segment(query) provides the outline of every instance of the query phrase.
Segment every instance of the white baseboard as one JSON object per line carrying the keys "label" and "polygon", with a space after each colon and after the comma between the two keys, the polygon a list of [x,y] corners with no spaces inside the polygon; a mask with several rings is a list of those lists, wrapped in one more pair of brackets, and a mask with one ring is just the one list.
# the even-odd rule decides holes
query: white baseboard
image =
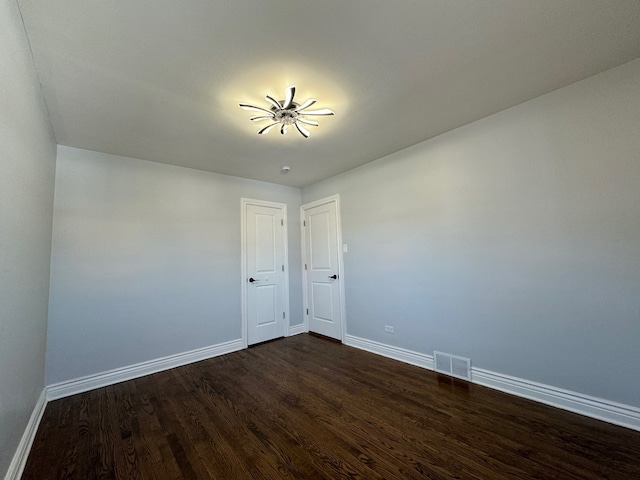
{"label": "white baseboard", "polygon": [[421,367],[432,370],[434,369],[434,365],[433,356],[381,343],[347,334],[345,335],[344,344],[350,346],[371,352],[383,356]]}
{"label": "white baseboard", "polygon": [[19,480],[23,472],[32,445],[45,409],[47,403],[46,388],[43,388],[28,422],[17,449],[10,464],[7,472],[5,476],[5,480]]}
{"label": "white baseboard", "polygon": [[217,356],[237,351],[244,348],[242,339],[235,340],[214,345],[133,365],[58,383],[47,386],[47,400],[53,400],[133,379]]}
{"label": "white baseboard", "polygon": [[288,332],[288,336],[291,336],[299,334],[305,333],[306,331],[304,323],[298,325],[290,326]]}
{"label": "white baseboard", "polygon": [[622,404],[551,386],[474,367],[472,371],[472,382],[511,394],[607,422],[640,431],[640,408]]}
{"label": "white baseboard", "polygon": [[[593,418],[635,430],[640,432],[640,408],[622,404],[551,386],[478,368],[472,367],[471,372],[472,382],[504,392]],[[350,346],[431,370],[434,369],[433,357],[428,355],[346,334],[344,344]]]}

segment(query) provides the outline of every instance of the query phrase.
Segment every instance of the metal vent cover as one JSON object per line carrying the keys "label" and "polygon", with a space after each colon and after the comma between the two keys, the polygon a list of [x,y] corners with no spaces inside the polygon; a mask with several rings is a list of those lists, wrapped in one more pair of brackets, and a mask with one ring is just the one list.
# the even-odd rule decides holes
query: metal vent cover
{"label": "metal vent cover", "polygon": [[441,373],[465,380],[471,381],[471,370],[470,359],[437,351],[434,351],[434,367],[435,371]]}

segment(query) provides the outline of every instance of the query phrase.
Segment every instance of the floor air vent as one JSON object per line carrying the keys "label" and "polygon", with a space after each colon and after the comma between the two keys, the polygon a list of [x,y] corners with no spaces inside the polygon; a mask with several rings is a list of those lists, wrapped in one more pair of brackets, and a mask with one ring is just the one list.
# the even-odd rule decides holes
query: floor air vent
{"label": "floor air vent", "polygon": [[434,359],[435,371],[441,373],[469,381],[471,381],[471,372],[470,359],[452,355],[436,351],[434,351]]}

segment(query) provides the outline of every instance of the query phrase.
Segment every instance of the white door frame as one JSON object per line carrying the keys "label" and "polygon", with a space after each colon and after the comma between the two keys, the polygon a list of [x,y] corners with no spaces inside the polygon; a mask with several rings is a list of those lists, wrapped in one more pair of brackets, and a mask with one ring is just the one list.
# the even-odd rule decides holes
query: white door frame
{"label": "white door frame", "polygon": [[288,248],[288,235],[287,204],[241,197],[241,301],[242,323],[242,342],[243,348],[248,348],[248,323],[247,300],[248,277],[247,270],[246,239],[247,240],[246,224],[247,216],[246,211],[248,205],[252,205],[277,208],[281,209],[283,213],[283,219],[284,263],[285,267],[284,274],[284,303],[285,319],[284,323],[283,336],[287,336],[290,325],[289,296],[289,279]]}
{"label": "white door frame", "polygon": [[305,211],[308,209],[334,202],[336,207],[337,234],[338,240],[338,266],[339,270],[338,274],[341,280],[340,284],[341,306],[341,342],[344,343],[346,334],[346,330],[345,285],[345,278],[343,256],[343,244],[341,222],[341,217],[340,198],[339,193],[325,198],[301,205],[300,210],[301,243],[303,296],[304,331],[309,333],[309,323],[308,314],[309,308],[307,282],[307,272],[304,267],[307,262],[306,255],[306,238],[304,222],[305,218]]}

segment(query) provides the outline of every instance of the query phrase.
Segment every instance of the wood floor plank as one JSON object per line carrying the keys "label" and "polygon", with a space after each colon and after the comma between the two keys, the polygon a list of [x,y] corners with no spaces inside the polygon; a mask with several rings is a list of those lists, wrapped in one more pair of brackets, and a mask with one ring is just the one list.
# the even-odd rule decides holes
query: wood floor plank
{"label": "wood floor plank", "polygon": [[640,479],[640,433],[457,380],[310,335],[299,335],[48,403],[23,474],[24,480],[92,479],[163,480],[229,479],[501,479]]}
{"label": "wood floor plank", "polygon": [[[373,384],[369,384],[366,390],[362,391],[362,384],[368,384],[365,380],[360,386],[354,387],[346,375],[340,375],[332,380],[346,396],[341,401],[339,406],[329,403],[328,407],[336,410],[330,418],[331,422],[326,426],[340,431],[346,425],[359,444],[365,445],[370,454],[388,460],[386,453],[381,447],[394,451],[402,450],[404,454],[404,464],[414,464],[417,472],[403,470],[402,474],[404,478],[421,478],[424,472],[423,462],[429,465],[428,470],[433,470],[435,474],[442,474],[442,468],[448,471],[464,469],[464,463],[475,462],[474,469],[481,473],[485,470],[481,461],[477,462],[473,459],[462,459],[456,454],[449,454],[430,445],[420,448],[410,448],[416,445],[415,439],[424,433],[423,428],[430,426],[426,422],[422,425],[417,425],[418,431],[413,436],[409,424],[403,421],[405,403],[401,406],[394,395],[388,395],[383,391],[381,396],[377,395],[379,389]],[[313,385],[322,383],[315,378],[305,389],[314,389]],[[322,398],[322,392],[314,391],[313,395]],[[363,419],[367,427],[359,425]],[[375,436],[371,435],[376,425]],[[402,443],[402,447],[398,443],[398,438]],[[343,405],[352,406],[345,409]],[[520,478],[528,478],[524,474]],[[473,478],[468,473],[467,478]],[[395,471],[396,477],[400,473]],[[374,438],[377,443],[371,442]],[[486,478],[482,476],[476,478]]]}
{"label": "wood floor plank", "polygon": [[[238,396],[242,398],[250,398],[258,402],[261,415],[254,420],[263,423],[266,428],[273,429],[277,427],[282,437],[287,439],[289,445],[288,450],[306,458],[319,472],[328,472],[333,471],[336,477],[347,471],[350,477],[371,478],[379,478],[379,476],[367,468],[358,468],[362,458],[362,452],[338,436],[312,428],[308,428],[305,421],[315,417],[312,409],[315,398],[309,398],[305,405],[311,410],[305,411],[301,408],[302,403],[296,399],[292,400],[292,396],[274,395],[277,391],[276,384],[271,382],[269,372],[262,370],[259,380],[249,379],[248,385],[258,384],[262,388],[249,388],[239,385]],[[275,401],[280,406],[285,408],[274,409],[269,405]],[[307,478],[315,474],[307,471],[302,478]],[[280,374],[278,383],[282,384],[286,382]],[[233,379],[227,378],[221,381],[231,383]],[[291,425],[298,425],[297,429],[292,429]],[[358,454],[357,462],[349,461],[355,459]],[[324,446],[330,444],[330,449]]]}
{"label": "wood floor plank", "polygon": [[[416,471],[412,475],[410,470],[400,470],[409,464],[418,465],[417,461],[412,457],[408,457],[405,449],[405,457],[402,467],[388,456],[385,450],[397,448],[393,440],[384,434],[385,422],[382,418],[370,415],[362,410],[356,411],[355,400],[347,396],[337,399],[332,397],[329,392],[316,387],[319,383],[312,375],[310,381],[294,388],[304,392],[298,402],[304,406],[303,414],[308,417],[314,415],[314,412],[330,412],[330,415],[315,415],[315,421],[337,437],[347,438],[350,444],[356,447],[359,453],[358,458],[367,458],[369,467],[373,464],[386,476],[396,476],[401,475],[405,478],[415,478]],[[367,401],[367,394],[360,399],[354,399],[358,401]],[[391,436],[402,435],[400,431],[394,431]],[[347,390],[343,390],[344,394],[348,394]]]}

